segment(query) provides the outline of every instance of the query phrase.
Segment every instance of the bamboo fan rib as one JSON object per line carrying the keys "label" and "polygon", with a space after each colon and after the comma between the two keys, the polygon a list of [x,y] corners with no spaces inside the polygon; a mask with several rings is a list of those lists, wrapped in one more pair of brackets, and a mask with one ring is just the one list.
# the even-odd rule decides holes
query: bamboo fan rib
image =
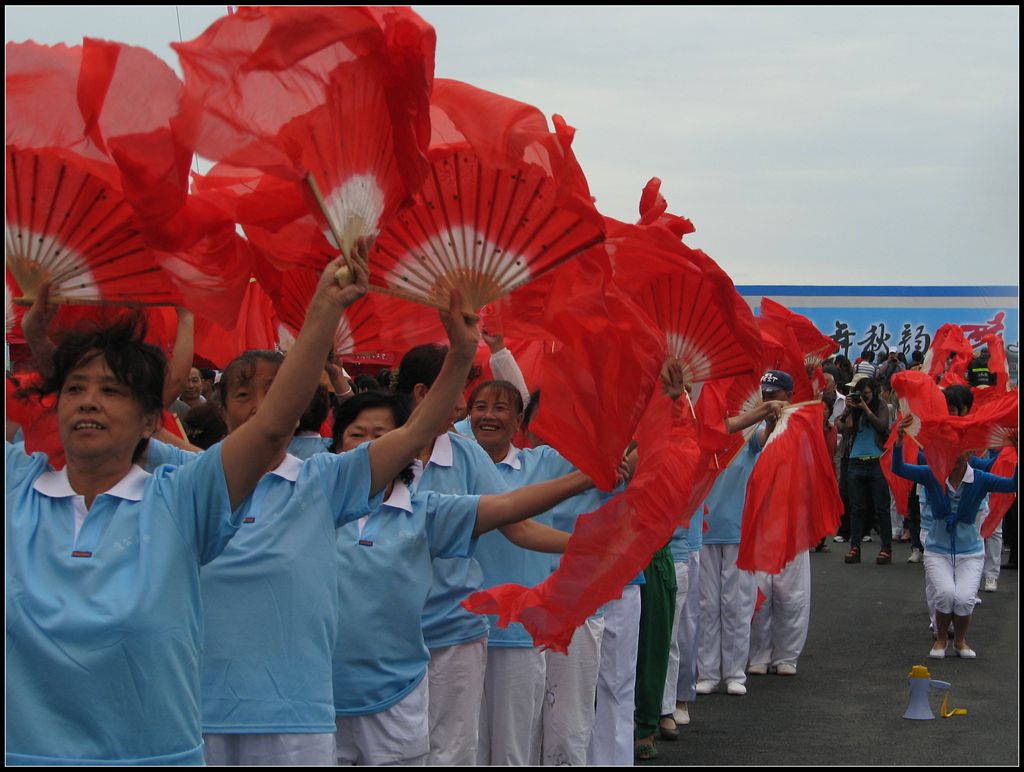
{"label": "bamboo fan rib", "polygon": [[53,286],[50,297],[56,303],[145,303],[172,305],[181,302],[165,274],[155,263],[141,237],[139,223],[132,210],[119,193],[103,181],[46,152],[19,151],[8,147],[6,157],[6,194],[5,247],[7,267],[27,300],[33,299],[39,286],[48,280]]}
{"label": "bamboo fan rib", "polygon": [[[302,327],[308,305],[315,292],[319,277],[317,272],[303,268],[295,268],[281,273],[280,286],[271,292],[271,299],[279,318],[293,338]],[[337,356],[378,350],[379,324],[370,298],[364,298],[345,310],[336,329],[333,346]],[[291,348],[282,337],[282,349]]]}
{"label": "bamboo fan rib", "polygon": [[434,161],[428,178],[413,205],[391,220],[384,229],[371,256],[371,289],[440,308],[448,308],[449,288],[459,288],[466,306],[477,310],[603,240],[600,228],[570,210],[556,206],[553,181],[539,168],[524,164],[510,170],[486,168],[472,152],[460,151]]}
{"label": "bamboo fan rib", "polygon": [[737,338],[723,305],[724,300],[713,280],[690,272],[680,272],[661,277],[638,294],[636,302],[647,311],[666,336],[668,355],[681,361],[687,383],[693,383],[751,372],[752,366],[748,351]]}
{"label": "bamboo fan rib", "polygon": [[334,246],[349,256],[358,238],[376,238],[383,218],[392,214],[406,194],[395,156],[394,134],[378,67],[373,61],[361,59],[341,65],[333,75],[324,105],[296,120],[294,129],[288,128],[282,133],[300,132],[304,163],[313,175],[319,190],[323,192],[323,214],[330,226],[324,233]]}

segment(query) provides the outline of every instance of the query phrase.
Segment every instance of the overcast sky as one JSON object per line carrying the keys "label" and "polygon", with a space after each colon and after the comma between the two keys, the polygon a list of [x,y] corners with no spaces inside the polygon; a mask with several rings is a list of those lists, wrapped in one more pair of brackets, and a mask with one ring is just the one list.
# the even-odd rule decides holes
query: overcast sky
{"label": "overcast sky", "polygon": [[[465,8],[415,6],[438,32],[436,76],[463,80],[563,115],[577,130],[575,148],[602,213],[635,221],[640,191],[651,176],[660,176],[671,211],[690,217],[698,231],[686,241],[710,253],[738,284],[1018,284],[1019,236],[1019,7],[835,7]],[[170,41],[192,39],[227,7],[59,8],[5,8],[6,40],[77,43],[86,35],[146,46],[175,64]]]}

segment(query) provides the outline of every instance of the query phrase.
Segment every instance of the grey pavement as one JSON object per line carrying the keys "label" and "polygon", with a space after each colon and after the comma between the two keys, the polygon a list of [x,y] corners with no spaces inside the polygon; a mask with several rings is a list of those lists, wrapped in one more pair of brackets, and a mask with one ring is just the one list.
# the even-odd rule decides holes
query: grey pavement
{"label": "grey pavement", "polygon": [[[978,653],[977,660],[927,658],[931,643],[924,597],[924,565],[906,563],[910,546],[894,543],[893,565],[879,566],[873,562],[880,546],[876,540],[862,546],[862,563],[847,565],[842,560],[848,545],[829,542],[830,553],[812,553],[812,609],[808,639],[795,676],[748,676],[746,696],[732,696],[721,693],[698,697],[690,707],[691,724],[681,728],[678,742],[658,741],[659,760],[637,765],[1017,765],[1019,761],[1019,720],[1018,571],[1002,570],[997,593],[979,593],[984,603],[976,608],[967,640]],[[913,665],[926,665],[934,678],[952,683],[950,707],[967,708],[968,715],[924,721],[903,720],[909,697],[908,675]],[[942,694],[934,693],[930,704],[938,715]]]}

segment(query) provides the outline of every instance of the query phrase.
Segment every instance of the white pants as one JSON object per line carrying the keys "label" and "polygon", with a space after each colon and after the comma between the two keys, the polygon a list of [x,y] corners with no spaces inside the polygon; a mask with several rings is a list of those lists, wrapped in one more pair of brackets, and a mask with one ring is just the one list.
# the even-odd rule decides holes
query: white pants
{"label": "white pants", "polygon": [[400,701],[386,710],[373,714],[358,716],[337,716],[335,742],[337,765],[373,765],[421,766],[425,764],[429,747],[428,724],[429,682],[426,676],[413,690]]}
{"label": "white pants", "polygon": [[478,766],[539,766],[541,739],[541,719],[545,688],[546,662],[544,652],[536,648],[516,648],[489,646],[487,654],[487,663],[479,722],[479,740],[476,762]]}
{"label": "white pants", "polygon": [[756,599],[756,584],[753,574],[736,568],[739,544],[706,544],[702,547],[700,576],[701,638],[698,653],[698,680],[745,682],[750,643],[750,623]]}
{"label": "white pants", "polygon": [[429,684],[429,724],[430,746],[428,763],[433,766],[475,765],[476,761],[480,712],[487,658],[487,637],[472,642],[430,650],[431,660],[428,670]]}
{"label": "white pants", "polygon": [[984,560],[984,555],[964,555],[952,556],[943,554],[925,553],[924,561],[927,591],[931,594],[936,612],[958,616],[968,616],[972,614],[980,584]]}
{"label": "white pants", "polygon": [[269,733],[265,734],[204,734],[204,758],[207,766],[334,766],[334,733],[303,734],[299,733]]}
{"label": "white pants", "polygon": [[635,707],[634,693],[641,607],[639,585],[628,585],[623,590],[622,597],[605,605],[605,628],[601,648],[601,659],[597,688],[595,717],[587,753],[587,765],[633,765],[633,718]]}
{"label": "white pants", "polygon": [[566,655],[552,650],[546,652],[546,684],[542,718],[543,723],[541,761],[544,766],[581,766],[587,764],[587,744],[595,716],[595,704],[605,622],[604,617],[594,617],[589,619],[575,631]]}
{"label": "white pants", "polygon": [[999,525],[991,536],[984,541],[985,548],[984,575],[984,579],[989,580],[997,581],[1000,573],[1003,544],[1002,524]]}
{"label": "white pants", "polygon": [[677,696],[677,685],[680,668],[680,656],[679,631],[683,614],[688,593],[689,563],[676,561],[674,564],[677,584],[677,589],[671,641],[669,652],[668,666],[661,710],[661,715],[670,715],[674,712]]}
{"label": "white pants", "polygon": [[806,640],[809,625],[811,580],[809,552],[804,552],[796,556],[778,575],[770,575],[760,572],[756,572],[756,584],[766,598],[761,607],[754,615],[752,619],[749,660],[751,665],[777,666],[783,664],[796,665]]}
{"label": "white pants", "polygon": [[680,661],[676,698],[677,702],[693,702],[696,698],[697,661],[700,632],[700,579],[701,571],[700,550],[689,553],[688,584],[682,619],[677,634]]}

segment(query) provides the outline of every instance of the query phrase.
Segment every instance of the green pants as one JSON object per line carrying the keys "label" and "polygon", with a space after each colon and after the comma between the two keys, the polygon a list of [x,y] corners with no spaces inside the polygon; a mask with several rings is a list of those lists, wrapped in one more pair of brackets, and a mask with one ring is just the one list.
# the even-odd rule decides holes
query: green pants
{"label": "green pants", "polygon": [[674,561],[670,550],[667,545],[655,553],[644,572],[646,583],[640,587],[641,601],[641,610],[635,691],[635,737],[640,738],[650,737],[657,731],[668,666],[677,588]]}

